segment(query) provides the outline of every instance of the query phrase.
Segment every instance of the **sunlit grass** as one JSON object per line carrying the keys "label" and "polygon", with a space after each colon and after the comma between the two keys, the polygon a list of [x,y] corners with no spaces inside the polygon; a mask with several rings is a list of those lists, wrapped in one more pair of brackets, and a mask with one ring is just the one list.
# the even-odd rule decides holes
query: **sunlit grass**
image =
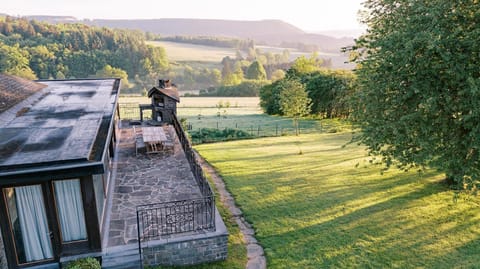
{"label": "sunlit grass", "polygon": [[269,268],[476,268],[480,262],[480,198],[462,194],[456,199],[453,191],[442,183],[444,175],[434,171],[427,171],[421,174],[415,171],[405,172],[391,170],[381,174],[381,166],[369,163],[364,147],[351,144],[343,147],[352,137],[349,133],[335,134],[308,134],[298,137],[290,136],[200,145],[195,147],[222,175],[229,189],[256,231],[258,240],[265,249]]}

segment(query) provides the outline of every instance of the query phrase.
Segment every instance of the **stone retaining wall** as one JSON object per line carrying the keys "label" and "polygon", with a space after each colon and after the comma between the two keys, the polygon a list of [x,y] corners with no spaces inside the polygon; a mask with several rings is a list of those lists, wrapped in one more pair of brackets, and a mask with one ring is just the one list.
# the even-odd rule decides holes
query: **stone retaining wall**
{"label": "stone retaining wall", "polygon": [[7,264],[5,252],[4,250],[5,250],[3,242],[1,232],[0,235],[0,269],[7,269]]}
{"label": "stone retaining wall", "polygon": [[227,259],[227,249],[228,233],[207,238],[201,238],[190,240],[175,242],[149,247],[143,249],[143,261],[144,265],[158,265],[179,266],[190,265],[208,262],[223,260]]}

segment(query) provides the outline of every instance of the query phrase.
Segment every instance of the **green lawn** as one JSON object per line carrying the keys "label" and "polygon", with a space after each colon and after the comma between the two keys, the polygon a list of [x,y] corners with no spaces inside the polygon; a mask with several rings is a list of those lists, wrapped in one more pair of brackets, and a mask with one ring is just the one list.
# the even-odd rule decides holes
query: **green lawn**
{"label": "green lawn", "polygon": [[478,268],[480,263],[480,198],[463,194],[457,195],[441,182],[443,175],[432,171],[420,174],[414,171],[404,172],[393,170],[380,174],[382,166],[369,163],[364,147],[354,145],[342,146],[351,139],[350,133],[334,134],[309,134],[298,137],[290,136],[200,145],[195,147],[222,175],[229,189],[242,209],[246,217],[254,226],[259,241],[265,249],[269,268]]}

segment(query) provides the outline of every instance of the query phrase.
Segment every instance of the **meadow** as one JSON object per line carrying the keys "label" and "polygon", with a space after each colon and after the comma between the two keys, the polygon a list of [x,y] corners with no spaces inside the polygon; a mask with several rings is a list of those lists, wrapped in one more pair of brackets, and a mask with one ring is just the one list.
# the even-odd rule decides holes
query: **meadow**
{"label": "meadow", "polygon": [[[236,49],[230,48],[225,48],[192,44],[164,41],[147,41],[147,44],[164,47],[167,53],[168,58],[170,62],[187,62],[190,64],[213,63],[217,64],[213,67],[219,68],[218,64],[222,61],[223,58],[228,56],[234,58],[236,57]],[[320,51],[317,55],[321,58],[333,60],[332,61],[333,68],[351,69],[353,68],[352,64],[345,64],[348,60],[348,55],[340,52],[336,53],[328,53]],[[297,58],[302,56],[306,57],[310,57],[313,53],[303,52],[293,48],[286,48],[270,46],[264,46],[258,45],[257,48],[264,52],[268,52],[276,54],[280,54],[287,49],[290,53],[290,61],[293,61]]]}
{"label": "meadow", "polygon": [[[264,114],[259,105],[259,97],[232,97],[234,98],[223,97],[201,98],[183,98],[181,103],[178,108],[178,114],[179,118],[185,118],[189,124],[191,124],[192,130],[198,130],[202,128],[210,128],[222,130],[226,128],[243,130],[256,137],[290,135],[295,133],[292,119],[284,117]],[[339,120],[319,120],[311,118],[304,118],[299,121],[300,133],[325,132],[335,132],[340,130],[349,129],[351,125]],[[223,109],[218,107],[219,103],[223,105]],[[228,108],[224,107],[226,103],[230,104]]]}
{"label": "meadow", "polygon": [[348,143],[352,137],[350,133],[323,134],[315,133],[298,136],[287,136],[199,145],[195,147],[220,173],[248,221],[253,224],[258,241],[264,247],[269,268],[477,268],[480,263],[478,252],[480,248],[480,210],[478,197],[453,191],[443,183],[444,175],[435,171],[429,170],[423,172],[390,170],[382,173],[382,166],[370,161],[363,146]]}
{"label": "meadow", "polygon": [[[226,128],[242,130],[256,137],[290,135],[295,133],[293,125],[292,119],[284,117],[268,115],[264,114],[259,105],[259,97],[182,97],[177,107],[178,119],[184,118],[191,127],[191,130],[199,130],[203,128],[208,128],[222,130]],[[306,118],[299,121],[300,133],[325,132],[335,132],[352,128],[349,124],[340,120],[319,120],[311,118]],[[122,104],[131,104],[148,103],[151,101],[146,97],[122,97],[119,102]],[[219,104],[224,105],[229,102],[229,108],[218,108]]]}
{"label": "meadow", "polygon": [[229,48],[224,48],[191,44],[163,41],[148,41],[147,44],[164,47],[167,53],[169,61],[173,62],[177,61],[184,62],[215,62],[219,63],[224,57],[229,56],[234,58],[236,50]]}

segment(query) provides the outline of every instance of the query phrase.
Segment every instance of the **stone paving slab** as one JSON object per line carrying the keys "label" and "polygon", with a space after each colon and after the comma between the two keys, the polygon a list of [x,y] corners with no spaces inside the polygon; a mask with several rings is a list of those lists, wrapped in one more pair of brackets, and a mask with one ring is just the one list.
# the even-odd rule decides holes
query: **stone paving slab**
{"label": "stone paving slab", "polygon": [[119,145],[116,166],[117,168],[110,217],[110,224],[108,232],[108,247],[119,246],[128,244],[137,243],[137,231],[136,206],[155,203],[190,199],[201,198],[201,193],[195,181],[178,139],[175,139],[175,146],[173,154],[167,152],[156,154],[149,154],[141,153],[136,156],[135,151],[135,142],[133,128],[120,129]]}

